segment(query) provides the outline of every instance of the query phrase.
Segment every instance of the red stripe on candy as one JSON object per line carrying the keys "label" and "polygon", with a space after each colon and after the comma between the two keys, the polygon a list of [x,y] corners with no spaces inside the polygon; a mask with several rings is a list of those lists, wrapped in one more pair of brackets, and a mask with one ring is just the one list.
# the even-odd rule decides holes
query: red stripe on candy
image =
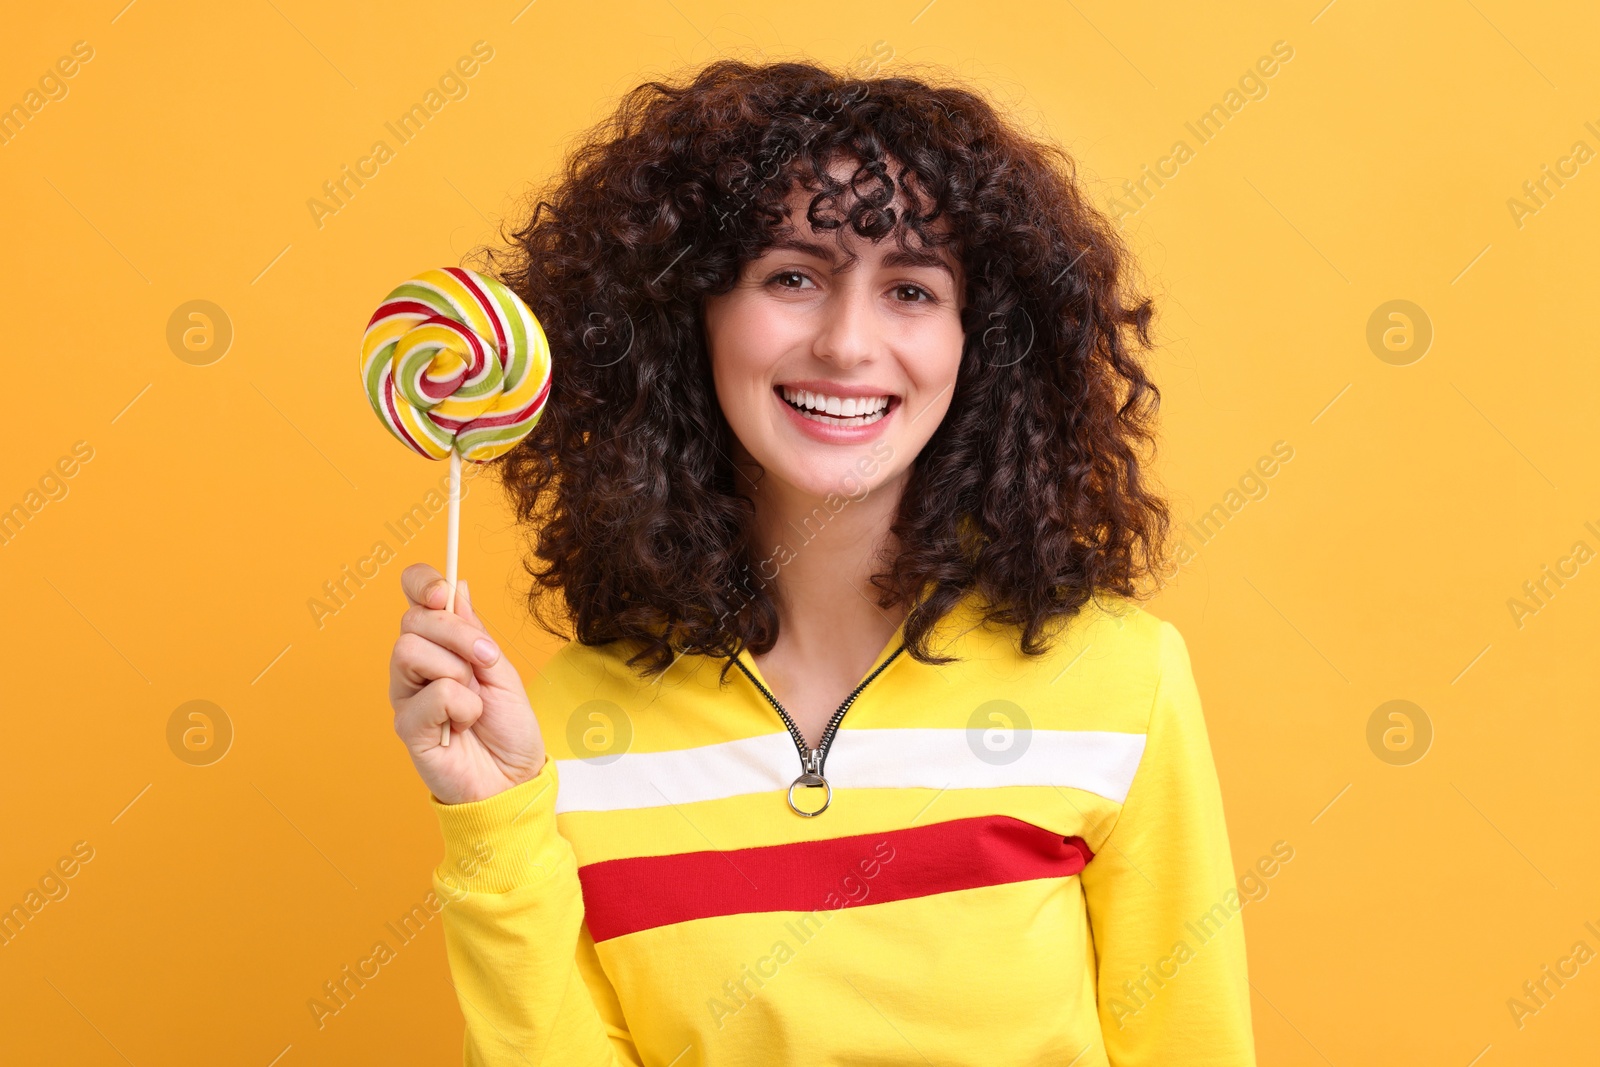
{"label": "red stripe on candy", "polygon": [[474,429],[487,429],[507,425],[513,425],[526,419],[543,406],[548,397],[551,382],[547,379],[534,399],[520,411],[487,416],[482,416],[469,420],[453,419],[437,415],[430,415],[434,422],[442,428],[453,431],[458,431],[465,426]]}
{"label": "red stripe on candy", "polygon": [[463,371],[451,378],[442,382],[435,382],[428,378],[425,374],[421,376],[417,384],[418,391],[433,400],[440,401],[451,396],[464,380],[465,372]]}
{"label": "red stripe on candy", "polygon": [[508,343],[501,326],[496,304],[481,288],[469,273],[458,267],[446,267],[446,271],[454,276],[474,294],[483,310],[493,324],[496,332],[496,353],[503,366],[508,352]]}
{"label": "red stripe on candy", "polygon": [[434,315],[434,309],[428,305],[420,302],[407,300],[397,300],[380,305],[368,323],[367,328],[386,318],[400,314],[414,314],[422,316]]}
{"label": "red stripe on candy", "polygon": [[392,376],[384,375],[382,379],[382,395],[384,403],[390,417],[390,425],[401,439],[417,452],[427,458],[432,458],[426,450],[420,446],[405,428],[399,417],[394,396],[394,389]]}
{"label": "red stripe on candy", "polygon": [[861,906],[1035,879],[1068,877],[1079,874],[1094,855],[1085,842],[1009,816],[993,815],[946,821],[912,828],[771,846],[616,859],[579,867],[586,918],[594,942],[681,922],[724,915]]}
{"label": "red stripe on candy", "polygon": [[515,424],[525,420],[541,407],[547,399],[550,386],[547,380],[535,398],[520,411],[503,413],[487,416],[482,416],[470,421],[473,429],[483,429]]}

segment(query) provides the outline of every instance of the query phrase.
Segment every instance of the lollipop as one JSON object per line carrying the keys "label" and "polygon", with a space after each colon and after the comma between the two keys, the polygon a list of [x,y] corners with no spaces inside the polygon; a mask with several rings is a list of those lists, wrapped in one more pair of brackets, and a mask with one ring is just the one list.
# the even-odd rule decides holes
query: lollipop
{"label": "lollipop", "polygon": [[[500,282],[469,270],[451,267],[424,271],[391,291],[370,319],[362,342],[361,375],[374,414],[399,441],[427,459],[450,459],[446,570],[448,612],[454,609],[458,557],[461,460],[484,463],[507,452],[536,426],[550,391],[551,363],[547,339],[528,306]],[[450,743],[450,723],[443,724],[441,745]]]}

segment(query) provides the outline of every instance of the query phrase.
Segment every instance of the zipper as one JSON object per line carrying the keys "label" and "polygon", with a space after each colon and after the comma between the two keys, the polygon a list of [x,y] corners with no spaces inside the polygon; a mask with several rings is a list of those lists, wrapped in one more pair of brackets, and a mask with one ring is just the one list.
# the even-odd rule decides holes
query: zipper
{"label": "zipper", "polygon": [[[824,775],[824,762],[843,718],[865,688],[906,649],[902,644],[854,688],[832,715],[816,749],[809,748],[802,734],[793,720],[778,700],[738,658],[733,661],[780,716],[795,743],[800,758],[802,771],[789,788],[787,799],[792,810],[803,817],[814,817],[825,811],[831,802],[831,788]],[[795,804],[794,789],[801,786],[825,789],[825,797],[822,806],[814,811],[808,811]]]}

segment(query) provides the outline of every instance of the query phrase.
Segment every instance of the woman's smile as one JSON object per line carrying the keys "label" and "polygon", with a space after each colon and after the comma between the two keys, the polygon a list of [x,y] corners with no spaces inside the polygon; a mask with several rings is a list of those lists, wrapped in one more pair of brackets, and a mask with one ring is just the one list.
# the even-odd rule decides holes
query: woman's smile
{"label": "woman's smile", "polygon": [[885,391],[865,390],[808,381],[802,385],[782,384],[774,387],[773,394],[789,414],[790,421],[801,431],[820,441],[858,443],[874,439],[885,432],[885,424],[900,407],[900,397]]}

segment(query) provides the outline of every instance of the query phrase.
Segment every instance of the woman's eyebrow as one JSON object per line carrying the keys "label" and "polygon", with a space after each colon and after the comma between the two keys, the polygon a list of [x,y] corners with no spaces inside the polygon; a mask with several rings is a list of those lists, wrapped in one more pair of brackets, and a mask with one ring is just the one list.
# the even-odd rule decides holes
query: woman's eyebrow
{"label": "woman's eyebrow", "polygon": [[898,249],[885,255],[882,263],[888,267],[904,267],[917,266],[941,269],[950,276],[953,282],[955,276],[954,272],[946,260],[935,252],[927,249]]}
{"label": "woman's eyebrow", "polygon": [[801,252],[832,263],[837,263],[836,249],[821,243],[793,236],[780,237],[767,247],[766,251],[789,250]]}
{"label": "woman's eyebrow", "polygon": [[[884,267],[928,267],[942,270],[954,280],[956,274],[944,258],[930,249],[897,249],[886,254],[883,260]],[[783,249],[801,252],[835,264],[833,272],[838,273],[848,269],[857,260],[854,256],[839,266],[835,248],[817,242],[791,236],[777,239],[767,250]]]}

